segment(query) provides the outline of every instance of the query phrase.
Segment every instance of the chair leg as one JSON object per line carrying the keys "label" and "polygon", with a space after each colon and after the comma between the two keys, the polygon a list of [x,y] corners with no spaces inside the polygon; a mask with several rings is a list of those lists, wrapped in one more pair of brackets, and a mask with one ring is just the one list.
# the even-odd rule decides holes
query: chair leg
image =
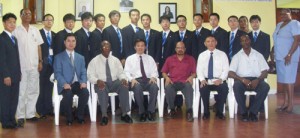
{"label": "chair leg", "polygon": [[265,114],[265,118],[267,121],[268,117],[268,96],[267,96],[264,102]]}
{"label": "chair leg", "polygon": [[115,96],[111,96],[110,99],[111,97],[111,111],[113,116],[115,116]]}
{"label": "chair leg", "polygon": [[165,93],[161,93],[161,95],[160,99],[161,97],[160,102],[161,103],[159,107],[159,117],[163,117],[164,107],[164,105]]}
{"label": "chair leg", "polygon": [[202,98],[200,99],[201,105],[201,114],[204,114],[204,106]]}
{"label": "chair leg", "polygon": [[89,96],[88,105],[90,117],[91,122],[94,122],[93,117],[92,105],[92,101],[91,96]]}
{"label": "chair leg", "polygon": [[194,96],[194,102],[193,107],[194,107],[193,111],[194,113],[193,114],[194,118],[198,118],[199,108],[200,97],[200,93],[198,92],[199,93]]}
{"label": "chair leg", "polygon": [[59,97],[55,97],[54,107],[55,121],[55,125],[59,125],[59,117],[60,111],[59,113],[60,107],[60,103],[61,101]]}
{"label": "chair leg", "polygon": [[129,107],[130,111],[126,114],[131,115],[132,99],[133,101],[134,97],[133,92],[130,92],[129,90]]}
{"label": "chair leg", "polygon": [[234,94],[230,92],[228,95],[228,106],[229,110],[228,108],[229,112],[229,118],[234,118],[235,103],[235,101]]}

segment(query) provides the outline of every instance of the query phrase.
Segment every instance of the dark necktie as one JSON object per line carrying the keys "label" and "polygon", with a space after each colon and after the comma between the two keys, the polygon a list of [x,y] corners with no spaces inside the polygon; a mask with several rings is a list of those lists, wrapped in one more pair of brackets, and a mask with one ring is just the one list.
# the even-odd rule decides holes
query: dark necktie
{"label": "dark necktie", "polygon": [[208,67],[208,79],[213,79],[213,51],[212,53],[211,51],[210,56]]}
{"label": "dark necktie", "polygon": [[254,42],[256,42],[257,38],[257,32],[254,32],[254,36],[253,39],[254,37]]}
{"label": "dark necktie", "polygon": [[140,67],[143,81],[147,81],[147,77],[144,69],[144,64],[143,63],[142,56],[140,56]]}
{"label": "dark necktie", "polygon": [[229,54],[230,61],[232,59],[233,53],[232,51],[233,47],[234,36],[234,32],[231,33],[230,41]]}
{"label": "dark necktie", "polygon": [[184,37],[184,32],[182,30],[180,33],[180,40],[183,41]]}
{"label": "dark necktie", "polygon": [[120,53],[124,52],[123,51],[122,38],[121,33],[119,29],[117,29],[117,33],[120,43]]}
{"label": "dark necktie", "polygon": [[199,31],[197,29],[196,33],[196,36],[199,36]]}
{"label": "dark necktie", "polygon": [[15,37],[12,35],[11,34],[11,39],[15,46],[16,41],[15,43]]}
{"label": "dark necktie", "polygon": [[146,36],[146,51],[148,51],[148,47],[149,39],[149,31],[146,31],[145,38]]}
{"label": "dark necktie", "polygon": [[162,38],[162,45],[163,47],[166,41],[166,32],[164,32]]}
{"label": "dark necktie", "polygon": [[106,81],[107,83],[111,83],[112,81],[111,71],[109,65],[108,59],[106,59]]}
{"label": "dark necktie", "polygon": [[211,31],[212,35],[213,35],[215,31],[212,29]]}
{"label": "dark necktie", "polygon": [[139,30],[139,28],[137,26],[135,32],[136,34]]}
{"label": "dark necktie", "polygon": [[[52,41],[49,30],[47,33],[47,36],[46,36],[49,48],[50,49],[51,49],[51,45]],[[52,64],[52,63],[53,59],[52,61],[53,56],[52,55],[51,56],[49,52],[48,58],[48,62],[51,66]]]}

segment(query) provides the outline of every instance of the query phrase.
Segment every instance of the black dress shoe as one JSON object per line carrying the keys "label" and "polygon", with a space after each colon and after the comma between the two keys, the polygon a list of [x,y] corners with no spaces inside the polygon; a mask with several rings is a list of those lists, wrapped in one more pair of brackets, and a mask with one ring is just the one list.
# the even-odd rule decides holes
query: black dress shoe
{"label": "black dress shoe", "polygon": [[167,118],[169,119],[173,119],[175,116],[175,111],[176,110],[172,109],[171,110],[168,114]]}
{"label": "black dress shoe", "polygon": [[124,115],[126,116],[121,116],[121,120],[127,123],[133,123],[133,121],[129,115]]}
{"label": "black dress shoe", "polygon": [[72,125],[72,121],[67,121],[66,124],[67,126],[71,126]]}
{"label": "black dress shoe", "polygon": [[22,118],[20,119],[18,119],[17,123],[17,127],[24,127],[24,119]]}
{"label": "black dress shoe", "polygon": [[248,122],[249,120],[248,113],[243,113],[242,116],[242,121],[244,122]]}
{"label": "black dress shoe", "polygon": [[210,117],[210,115],[208,114],[204,114],[202,117],[203,120],[208,120]]}
{"label": "black dress shoe", "polygon": [[193,122],[194,120],[193,116],[193,112],[187,112],[187,121],[189,122]]}
{"label": "black dress shoe", "polygon": [[144,113],[143,112],[140,116],[140,122],[145,122],[146,120],[146,114]]}
{"label": "black dress shoe", "polygon": [[108,117],[102,117],[100,124],[102,126],[104,126],[108,124]]}
{"label": "black dress shoe", "polygon": [[257,115],[252,113],[250,113],[249,117],[252,122],[257,122],[258,120]]}
{"label": "black dress shoe", "polygon": [[85,120],[83,119],[79,119],[76,121],[80,124],[84,124],[85,122]]}
{"label": "black dress shoe", "polygon": [[156,115],[154,111],[154,113],[150,113],[149,111],[147,118],[148,116],[148,120],[151,121],[155,121],[155,115]]}
{"label": "black dress shoe", "polygon": [[33,117],[31,118],[25,119],[29,121],[35,121],[33,122],[38,121],[38,118],[37,117]]}
{"label": "black dress shoe", "polygon": [[216,117],[222,120],[226,119],[225,118],[224,114],[222,113],[218,113],[217,112]]}

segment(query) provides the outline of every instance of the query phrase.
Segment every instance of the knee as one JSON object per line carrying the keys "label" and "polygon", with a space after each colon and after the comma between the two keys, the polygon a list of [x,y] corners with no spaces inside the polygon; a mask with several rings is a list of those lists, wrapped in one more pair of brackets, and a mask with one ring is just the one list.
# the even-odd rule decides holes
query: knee
{"label": "knee", "polygon": [[269,92],[270,88],[269,84],[263,81],[261,82],[261,86],[263,90],[263,91],[268,92]]}
{"label": "knee", "polygon": [[151,84],[150,86],[150,90],[153,91],[155,91],[157,94],[157,92],[159,89],[157,85],[158,84]]}
{"label": "knee", "polygon": [[244,88],[244,84],[240,81],[239,80],[235,80],[234,83],[233,88],[235,92],[240,89],[243,88]]}
{"label": "knee", "polygon": [[138,91],[137,92],[143,91],[143,89],[141,85],[141,84],[138,83],[134,85],[132,89],[133,89],[134,92]]}

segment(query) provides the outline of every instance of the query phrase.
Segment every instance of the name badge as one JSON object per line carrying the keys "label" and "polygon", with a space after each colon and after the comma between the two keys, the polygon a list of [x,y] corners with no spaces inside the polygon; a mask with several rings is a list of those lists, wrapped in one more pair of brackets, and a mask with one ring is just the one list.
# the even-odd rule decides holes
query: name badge
{"label": "name badge", "polygon": [[52,56],[53,56],[53,49],[50,48],[49,51],[49,55]]}

